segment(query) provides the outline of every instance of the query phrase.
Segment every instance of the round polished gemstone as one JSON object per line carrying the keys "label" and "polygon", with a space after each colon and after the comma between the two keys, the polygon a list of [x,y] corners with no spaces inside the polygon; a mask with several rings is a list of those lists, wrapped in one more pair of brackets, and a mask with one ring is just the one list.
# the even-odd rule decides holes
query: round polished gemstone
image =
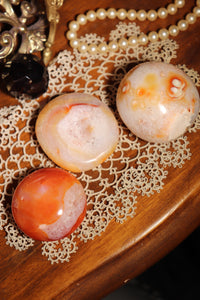
{"label": "round polished gemstone", "polygon": [[48,73],[46,68],[42,62],[37,56],[30,54],[18,54],[10,60],[6,62],[1,71],[1,80],[2,78],[1,85],[2,89],[6,92],[15,97],[20,97],[21,95],[25,95],[32,98],[36,98],[43,94],[47,90],[48,84]]}
{"label": "round polished gemstone", "polygon": [[118,142],[119,134],[118,124],[114,115],[110,108],[96,97],[92,95],[81,93],[69,93],[58,96],[45,105],[38,116],[35,129],[37,138],[40,145],[49,158],[62,168],[75,172],[80,172],[89,170],[94,168],[105,161],[114,151]]}
{"label": "round polished gemstone", "polygon": [[86,195],[81,183],[75,176],[64,170],[56,168],[43,168],[35,171],[24,178],[18,185],[13,195],[12,202],[12,213],[15,221],[19,228],[28,236],[36,240],[47,241],[58,240],[71,234],[81,223],[85,216],[86,210]]}
{"label": "round polished gemstone", "polygon": [[185,133],[188,128],[192,125],[198,115],[200,104],[198,90],[190,78],[181,70],[174,65],[161,62],[146,62],[137,66],[128,72],[122,80],[117,93],[117,107],[122,120],[130,130],[134,134],[144,140],[151,142],[168,142],[177,138]]}

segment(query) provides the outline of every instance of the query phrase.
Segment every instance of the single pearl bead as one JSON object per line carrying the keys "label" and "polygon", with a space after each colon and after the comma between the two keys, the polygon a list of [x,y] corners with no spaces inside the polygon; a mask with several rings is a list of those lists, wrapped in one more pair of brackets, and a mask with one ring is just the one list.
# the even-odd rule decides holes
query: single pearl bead
{"label": "single pearl bead", "polygon": [[95,11],[91,10],[87,12],[86,16],[88,21],[92,22],[96,20],[96,15]]}
{"label": "single pearl bead", "polygon": [[167,9],[165,8],[159,8],[157,13],[159,18],[164,19],[167,17],[168,13]]}
{"label": "single pearl bead", "polygon": [[109,8],[107,11],[107,15],[109,19],[113,19],[116,18],[117,14],[116,10],[113,8]]}
{"label": "single pearl bead", "polygon": [[100,53],[106,53],[108,50],[108,45],[104,42],[103,42],[99,44],[98,49]]}
{"label": "single pearl bead", "polygon": [[80,25],[85,25],[87,23],[87,19],[85,15],[84,14],[80,14],[79,16],[78,14],[77,21]]}
{"label": "single pearl bead", "polygon": [[139,21],[144,21],[146,19],[147,15],[146,11],[144,10],[139,10],[137,13],[137,17]]}
{"label": "single pearl bead", "polygon": [[96,54],[98,49],[96,44],[90,44],[88,47],[88,51],[92,54]]}
{"label": "single pearl bead", "polygon": [[70,41],[70,46],[73,48],[78,48],[80,43],[79,44],[79,40],[78,39],[74,39]]}
{"label": "single pearl bead", "polygon": [[186,16],[186,21],[190,24],[194,24],[195,23],[197,19],[196,15],[192,13],[188,13]]}
{"label": "single pearl bead", "polygon": [[175,6],[176,4],[177,8],[181,8],[184,7],[185,3],[185,0],[175,0]]}
{"label": "single pearl bead", "polygon": [[164,29],[160,29],[158,33],[160,39],[163,40],[167,39],[169,35],[169,34],[168,30],[163,28]]}
{"label": "single pearl bead", "polygon": [[101,8],[97,10],[96,13],[98,19],[103,20],[105,19],[107,14],[105,9]]}
{"label": "single pearl bead", "polygon": [[123,38],[121,38],[118,42],[119,47],[124,49],[125,48],[128,46],[128,42],[127,39]]}
{"label": "single pearl bead", "polygon": [[127,14],[127,18],[131,21],[135,20],[137,16],[137,14],[136,10],[132,9],[128,10]]}
{"label": "single pearl bead", "polygon": [[177,10],[177,8],[174,4],[170,4],[167,6],[167,10],[170,15],[172,15],[176,14]]}
{"label": "single pearl bead", "polygon": [[127,11],[124,9],[119,9],[117,12],[117,16],[120,20],[124,20],[127,16]]}
{"label": "single pearl bead", "polygon": [[180,31],[184,31],[187,30],[189,24],[188,23],[186,20],[180,20],[177,25],[178,25]]}
{"label": "single pearl bead", "polygon": [[149,10],[147,14],[147,17],[149,21],[155,21],[157,18],[157,12],[154,10]]}
{"label": "single pearl bead", "polygon": [[88,45],[87,44],[82,42],[82,44],[81,42],[78,48],[79,52],[84,53],[88,51]]}
{"label": "single pearl bead", "polygon": [[153,31],[148,34],[148,38],[150,42],[154,42],[158,40],[158,36],[157,32]]}
{"label": "single pearl bead", "polygon": [[175,37],[176,36],[178,35],[179,31],[179,30],[178,26],[174,25],[171,25],[168,30],[170,35]]}
{"label": "single pearl bead", "polygon": [[132,46],[136,46],[138,42],[138,40],[137,36],[130,36],[128,40],[129,45]]}
{"label": "single pearl bead", "polygon": [[70,31],[78,31],[80,27],[78,22],[76,21],[72,21],[69,23],[69,27]]}
{"label": "single pearl bead", "polygon": [[139,34],[141,35],[138,37],[138,43],[142,45],[146,45],[148,43],[148,39],[147,35],[143,34]]}
{"label": "single pearl bead", "polygon": [[68,31],[66,37],[68,38],[66,39],[73,40],[71,39],[76,39],[77,37],[76,33],[73,31]]}
{"label": "single pearl bead", "polygon": [[116,41],[112,41],[108,43],[110,44],[108,46],[111,51],[117,51],[118,49],[118,43]]}
{"label": "single pearl bead", "polygon": [[200,7],[196,7],[193,9],[193,13],[198,17],[200,16]]}

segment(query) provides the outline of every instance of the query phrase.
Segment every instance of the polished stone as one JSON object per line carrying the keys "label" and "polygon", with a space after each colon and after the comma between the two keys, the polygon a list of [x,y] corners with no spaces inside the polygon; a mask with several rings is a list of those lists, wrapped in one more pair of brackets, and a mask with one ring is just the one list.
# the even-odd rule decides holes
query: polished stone
{"label": "polished stone", "polygon": [[47,90],[48,84],[48,72],[42,61],[37,56],[30,54],[17,54],[10,60],[6,62],[1,71],[1,86],[4,91],[17,98],[23,95],[32,98],[36,98],[43,94]]}
{"label": "polished stone", "polygon": [[43,150],[50,159],[59,166],[67,170],[74,172],[81,172],[93,169],[105,161],[114,151],[117,145],[119,137],[119,130],[117,121],[113,113],[110,108],[96,97],[85,93],[68,93],[59,96],[48,102],[40,112],[36,122],[35,130],[38,141]]}
{"label": "polished stone", "polygon": [[13,195],[12,202],[12,213],[15,221],[19,228],[28,236],[36,240],[45,241],[49,241],[58,240],[69,235],[81,224],[86,212],[86,195],[82,186],[75,176],[64,170],[57,168],[42,168],[44,169],[39,169],[26,176],[18,185]]}
{"label": "polished stone", "polygon": [[172,141],[183,135],[194,122],[197,117],[199,112],[200,102],[198,90],[193,82],[186,73],[174,65],[161,62],[146,62],[138,65],[127,73],[121,82],[118,90],[116,103],[118,111],[124,123],[134,135],[148,142],[160,143]]}

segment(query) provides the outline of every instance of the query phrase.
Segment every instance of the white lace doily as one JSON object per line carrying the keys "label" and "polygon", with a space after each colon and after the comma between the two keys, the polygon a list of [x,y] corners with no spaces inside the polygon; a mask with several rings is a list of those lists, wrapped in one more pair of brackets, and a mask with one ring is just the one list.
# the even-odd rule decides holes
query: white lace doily
{"label": "white lace doily", "polygon": [[[166,168],[170,166],[181,167],[185,161],[191,158],[188,134],[168,144],[153,144],[142,141],[130,133],[128,129],[122,124],[115,107],[115,99],[118,86],[121,80],[129,69],[139,62],[156,60],[169,62],[176,57],[177,43],[171,39],[159,42],[151,43],[147,46],[138,46],[133,49],[129,48],[115,53],[91,55],[87,54],[83,55],[76,50],[72,52],[66,50],[60,53],[48,68],[50,77],[49,89],[43,97],[46,101],[59,94],[67,92],[82,92],[92,94],[98,97],[112,108],[118,120],[120,129],[120,139],[115,152],[102,164],[91,171],[75,174],[83,185],[87,196],[88,208],[86,216],[80,227],[69,237],[57,242],[41,242],[42,252],[52,263],[68,261],[73,253],[77,252],[77,240],[86,242],[100,235],[104,231],[111,220],[122,223],[128,217],[134,217],[137,196],[150,196],[155,192],[159,192],[163,187],[165,179],[168,173]],[[48,159],[39,147],[34,130],[36,117],[43,103],[39,100],[19,99],[18,105],[0,108],[0,148],[1,152],[0,161],[1,174],[0,179],[1,196],[0,201],[0,229],[6,231],[6,243],[20,251],[25,250],[34,245],[34,241],[20,232],[13,221],[10,207],[13,191],[19,181],[30,172],[36,169],[44,167],[53,167],[54,163]],[[139,28],[133,23],[127,24],[120,22],[110,34],[111,38],[118,38],[139,33]],[[200,86],[200,78],[197,72],[189,69],[185,66],[179,66],[190,76],[197,86]],[[91,34],[81,38],[89,43],[97,40],[103,42],[104,38]],[[200,128],[200,117],[198,117],[194,125],[189,131],[194,131]]]}

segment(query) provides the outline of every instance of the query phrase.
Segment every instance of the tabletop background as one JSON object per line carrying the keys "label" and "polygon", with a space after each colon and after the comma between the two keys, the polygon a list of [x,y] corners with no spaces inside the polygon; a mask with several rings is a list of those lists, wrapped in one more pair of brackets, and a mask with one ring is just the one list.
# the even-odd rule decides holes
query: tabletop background
{"label": "tabletop background", "polygon": [[[200,192],[199,173],[200,168],[199,145],[200,131],[190,134],[190,145],[192,156],[191,160],[186,162],[181,169],[169,167],[164,189],[159,194],[155,194],[150,198],[145,196],[140,198],[137,205],[137,212],[135,218],[130,218],[122,224],[118,224],[113,220],[102,235],[87,243],[79,242],[79,251],[72,258],[69,263],[51,265],[47,259],[41,255],[41,244],[36,241],[35,246],[24,252],[17,251],[6,244],[4,231],[0,231],[0,299],[100,299],[126,282],[142,273],[170,252],[199,226],[200,220],[199,215],[200,207],[199,190]],[[159,0],[146,1],[114,0],[116,1],[105,0],[95,1],[91,3],[85,0],[77,2],[66,0],[60,11],[60,21],[57,28],[56,39],[52,48],[54,57],[62,50],[70,48],[65,37],[68,22],[74,19],[76,15],[91,9],[114,7],[114,8],[157,9],[161,4]],[[199,53],[200,41],[199,37],[200,27],[200,18],[196,23],[190,26],[186,32],[181,32],[176,39],[179,46],[177,57],[172,63],[177,64],[184,64],[200,73],[200,60]],[[165,20],[150,24],[148,21],[140,23],[141,29],[145,32],[162,27],[166,27],[182,17],[194,6],[195,1],[187,1],[186,6],[178,12],[176,16],[171,16]],[[106,37],[116,21],[110,22],[109,19],[106,23],[107,32],[105,33],[98,22],[83,27],[80,31],[80,36],[92,30]],[[17,104],[17,100],[0,92],[0,107]],[[166,5],[172,1],[163,1],[162,5]]]}

